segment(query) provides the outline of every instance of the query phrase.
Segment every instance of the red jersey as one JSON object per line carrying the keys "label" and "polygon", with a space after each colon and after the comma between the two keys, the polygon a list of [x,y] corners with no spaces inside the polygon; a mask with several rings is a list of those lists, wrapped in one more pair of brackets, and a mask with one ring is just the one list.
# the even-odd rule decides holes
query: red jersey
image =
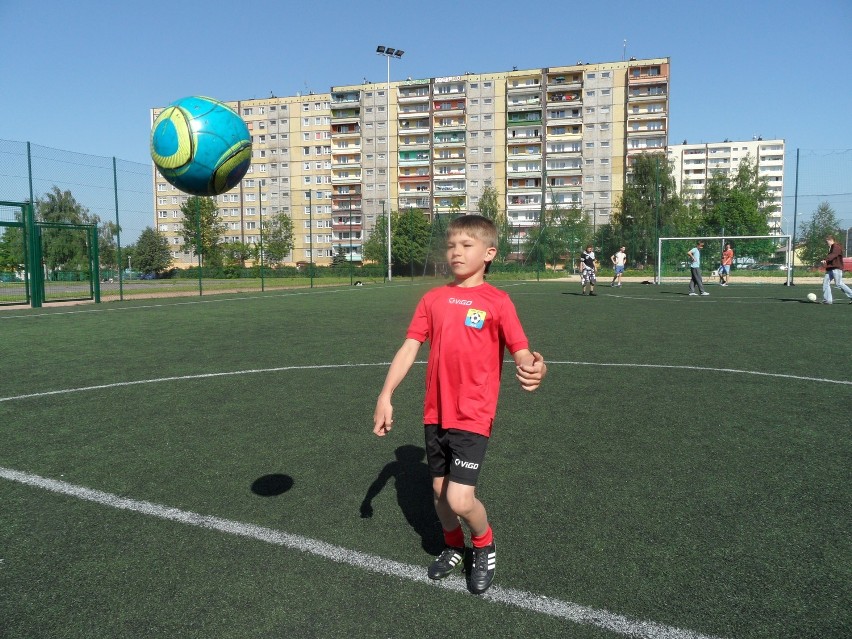
{"label": "red jersey", "polygon": [[528,348],[528,342],[509,294],[486,283],[466,289],[452,284],[431,290],[420,300],[405,337],[422,342],[429,340],[430,346],[426,377],[426,392],[424,404],[424,422],[490,436],[499,393],[504,347],[512,353]]}

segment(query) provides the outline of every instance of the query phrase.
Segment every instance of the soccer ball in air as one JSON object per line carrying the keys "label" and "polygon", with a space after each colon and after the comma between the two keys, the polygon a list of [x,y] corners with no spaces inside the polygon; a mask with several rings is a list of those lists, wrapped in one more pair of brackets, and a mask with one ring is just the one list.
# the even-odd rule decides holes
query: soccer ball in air
{"label": "soccer ball in air", "polygon": [[814,293],[810,293],[807,295],[807,299],[811,302],[816,302],[817,298],[817,297]]}
{"label": "soccer ball in air", "polygon": [[247,171],[251,161],[251,138],[247,126],[237,113],[224,103],[208,97],[192,96],[175,101],[160,113],[153,124],[150,143],[152,159],[163,177],[176,188],[189,194],[200,196],[214,196],[228,191],[238,184]]}

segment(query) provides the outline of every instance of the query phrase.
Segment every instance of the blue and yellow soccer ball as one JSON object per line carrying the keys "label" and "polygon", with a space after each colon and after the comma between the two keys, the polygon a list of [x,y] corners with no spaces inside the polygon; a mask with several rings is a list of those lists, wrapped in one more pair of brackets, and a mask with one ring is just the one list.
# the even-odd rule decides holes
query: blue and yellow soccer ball
{"label": "blue and yellow soccer ball", "polygon": [[179,190],[198,196],[214,196],[228,191],[238,184],[248,170],[251,159],[251,136],[245,123],[235,111],[225,104],[207,97],[191,96],[175,101],[160,113],[153,124],[151,135],[151,155],[155,165],[165,179]]}

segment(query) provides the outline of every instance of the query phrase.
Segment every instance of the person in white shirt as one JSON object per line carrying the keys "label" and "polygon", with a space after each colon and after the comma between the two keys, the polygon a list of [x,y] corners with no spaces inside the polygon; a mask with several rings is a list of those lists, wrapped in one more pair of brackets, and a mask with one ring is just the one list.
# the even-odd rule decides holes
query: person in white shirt
{"label": "person in white shirt", "polygon": [[625,269],[626,259],[625,246],[621,246],[615,254],[611,256],[611,260],[614,266],[615,272],[613,279],[611,283],[611,287],[620,286],[622,285],[621,278],[622,280],[622,275]]}

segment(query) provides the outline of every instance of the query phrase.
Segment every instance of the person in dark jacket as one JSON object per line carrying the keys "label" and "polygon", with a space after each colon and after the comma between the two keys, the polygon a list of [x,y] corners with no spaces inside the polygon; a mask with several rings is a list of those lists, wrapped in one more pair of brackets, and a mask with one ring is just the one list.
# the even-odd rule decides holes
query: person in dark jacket
{"label": "person in dark jacket", "polygon": [[825,266],[825,273],[823,285],[823,304],[833,304],[832,294],[830,284],[833,279],[836,287],[843,291],[850,300],[852,300],[852,290],[842,281],[843,273],[843,258],[842,247],[835,240],[834,235],[827,235],[826,240],[829,247],[829,252],[826,258],[820,262]]}

